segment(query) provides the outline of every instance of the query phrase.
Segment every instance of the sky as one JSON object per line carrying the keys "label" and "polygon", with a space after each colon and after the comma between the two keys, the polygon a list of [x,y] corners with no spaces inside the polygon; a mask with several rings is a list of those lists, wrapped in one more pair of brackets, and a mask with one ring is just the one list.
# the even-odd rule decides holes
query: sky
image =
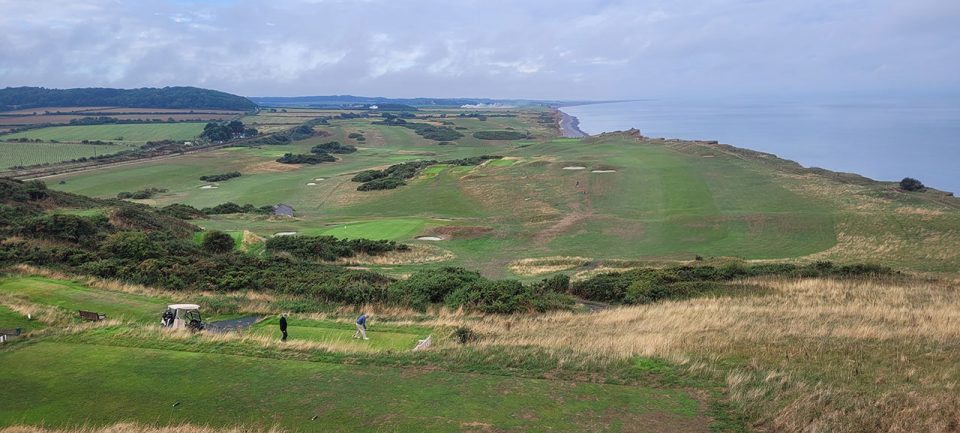
{"label": "sky", "polygon": [[87,87],[151,87],[185,85],[211,88],[248,96],[284,96],[344,94],[396,97],[471,97],[588,100],[681,97],[844,95],[960,95],[960,1],[956,0],[582,0],[302,0],[130,1],[108,0],[0,0],[0,86]]}

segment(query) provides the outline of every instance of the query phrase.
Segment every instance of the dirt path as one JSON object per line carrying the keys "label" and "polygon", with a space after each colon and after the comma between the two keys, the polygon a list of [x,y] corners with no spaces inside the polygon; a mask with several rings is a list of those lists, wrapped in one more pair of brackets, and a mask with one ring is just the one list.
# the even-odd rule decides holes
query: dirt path
{"label": "dirt path", "polygon": [[592,215],[592,211],[588,212],[578,211],[573,211],[562,218],[551,226],[537,233],[533,238],[534,242],[538,245],[544,245],[552,241],[555,237],[569,229],[578,222]]}

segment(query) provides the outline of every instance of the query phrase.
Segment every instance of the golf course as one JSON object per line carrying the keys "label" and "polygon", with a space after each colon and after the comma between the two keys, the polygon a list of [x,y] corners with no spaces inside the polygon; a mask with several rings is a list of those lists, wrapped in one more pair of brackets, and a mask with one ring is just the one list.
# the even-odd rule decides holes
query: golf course
{"label": "golf course", "polygon": [[[240,117],[238,131],[260,128],[190,152],[163,152],[117,162],[108,160],[30,178],[1,178],[0,327],[10,338],[0,346],[0,432],[97,432],[175,428],[183,431],[590,432],[903,431],[906,425],[947,433],[955,416],[959,328],[960,201],[933,188],[916,191],[850,174],[807,168],[772,155],[711,142],[649,138],[634,130],[577,138],[561,138],[558,111],[545,106],[477,110],[424,106],[400,115],[373,110],[301,108],[255,110]],[[117,140],[132,147],[149,140],[198,140],[229,123],[55,126],[19,132],[23,138],[71,143],[86,140]],[[354,337],[362,313],[369,340]]]}

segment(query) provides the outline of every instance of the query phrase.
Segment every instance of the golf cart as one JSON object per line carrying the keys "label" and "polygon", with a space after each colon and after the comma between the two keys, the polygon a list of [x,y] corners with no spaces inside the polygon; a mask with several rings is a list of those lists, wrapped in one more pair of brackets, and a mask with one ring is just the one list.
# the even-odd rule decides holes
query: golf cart
{"label": "golf cart", "polygon": [[199,310],[199,305],[193,304],[170,304],[162,316],[161,324],[164,328],[179,329],[187,329],[196,332],[204,329],[204,327]]}

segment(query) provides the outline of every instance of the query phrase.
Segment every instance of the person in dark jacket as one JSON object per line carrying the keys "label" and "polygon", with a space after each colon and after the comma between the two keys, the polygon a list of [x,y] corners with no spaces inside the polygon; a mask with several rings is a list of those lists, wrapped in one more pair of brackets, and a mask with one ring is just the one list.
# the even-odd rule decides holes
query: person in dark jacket
{"label": "person in dark jacket", "polygon": [[279,322],[280,329],[282,333],[282,337],[281,339],[282,341],[286,341],[288,336],[287,327],[287,322],[286,317],[285,315],[281,315]]}
{"label": "person in dark jacket", "polygon": [[357,332],[355,333],[354,338],[361,338],[364,340],[370,340],[366,335],[366,323],[368,315],[365,313],[360,315],[355,323],[356,323]]}

